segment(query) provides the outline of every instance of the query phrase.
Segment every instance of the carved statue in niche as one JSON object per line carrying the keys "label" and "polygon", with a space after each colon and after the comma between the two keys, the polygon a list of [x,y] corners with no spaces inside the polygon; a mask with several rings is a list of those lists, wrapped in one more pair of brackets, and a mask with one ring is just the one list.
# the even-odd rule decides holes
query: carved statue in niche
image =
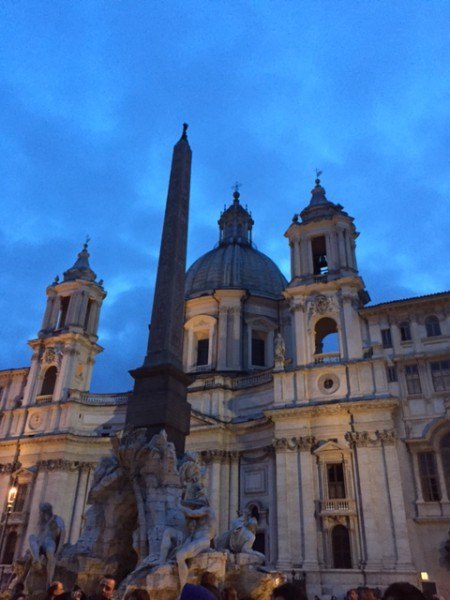
{"label": "carved statue in niche", "polygon": [[48,588],[53,579],[57,559],[64,543],[65,531],[65,527],[63,519],[53,513],[53,508],[51,504],[43,501],[39,506],[39,514],[38,529],[37,533],[29,535],[29,557],[26,564],[24,577],[26,587],[31,590],[36,586],[32,581],[35,575],[40,575],[45,577],[45,586]]}

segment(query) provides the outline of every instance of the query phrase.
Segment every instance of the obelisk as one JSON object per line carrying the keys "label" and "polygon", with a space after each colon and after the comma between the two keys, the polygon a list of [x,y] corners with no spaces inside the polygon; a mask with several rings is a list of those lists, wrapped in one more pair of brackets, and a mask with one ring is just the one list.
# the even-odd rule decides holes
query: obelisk
{"label": "obelisk", "polygon": [[149,438],[163,429],[167,432],[169,440],[174,442],[178,456],[184,453],[185,437],[189,434],[190,416],[190,406],[187,400],[187,386],[191,380],[182,371],[182,360],[184,313],[184,296],[191,166],[192,153],[187,138],[187,125],[184,123],[182,137],[174,146],[158,266],[147,353],[143,366],[130,372],[135,381],[133,393],[128,406],[126,423],[128,427],[146,427]]}

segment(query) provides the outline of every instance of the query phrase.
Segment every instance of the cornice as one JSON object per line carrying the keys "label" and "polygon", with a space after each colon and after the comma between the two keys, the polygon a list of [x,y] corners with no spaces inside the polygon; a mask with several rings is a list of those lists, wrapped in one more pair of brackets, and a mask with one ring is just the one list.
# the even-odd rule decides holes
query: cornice
{"label": "cornice", "polygon": [[50,459],[46,460],[38,461],[37,464],[38,469],[42,471],[70,471],[87,470],[91,470],[96,467],[96,463],[92,462],[77,461],[73,461],[61,459]]}
{"label": "cornice", "polygon": [[9,377],[17,377],[25,375],[29,373],[30,368],[28,367],[24,367],[20,368],[15,368],[0,370],[0,378]]}
{"label": "cornice", "polygon": [[372,434],[366,431],[354,431],[345,433],[345,437],[351,448],[370,447],[374,447],[384,445],[394,445],[397,438],[397,432],[393,429],[389,430],[385,429],[381,431],[377,430]]}
{"label": "cornice", "polygon": [[292,436],[294,437],[282,438],[274,438],[273,442],[273,446],[276,451],[284,450],[285,451],[294,451],[298,450],[305,451],[310,451],[316,442],[316,438],[313,436]]}
{"label": "cornice", "polygon": [[359,312],[366,315],[386,314],[386,312],[399,312],[403,311],[410,306],[415,306],[435,304],[442,304],[447,305],[450,301],[450,291],[445,291],[434,294],[409,298],[390,301],[362,308]]}
{"label": "cornice", "polygon": [[227,450],[222,450],[215,449],[211,450],[204,450],[200,452],[200,456],[204,463],[217,462],[223,462],[227,460],[238,460],[241,453],[235,450],[231,451]]}
{"label": "cornice", "polygon": [[264,411],[264,415],[274,421],[286,419],[297,416],[300,414],[304,416],[311,416],[341,414],[348,412],[372,412],[381,409],[391,409],[396,408],[399,404],[399,399],[392,397],[380,399],[375,397],[370,399],[352,400],[347,400],[335,402],[329,402],[317,404],[309,404],[275,407]]}
{"label": "cornice", "polygon": [[22,466],[22,464],[18,461],[14,462],[4,463],[0,463],[0,474],[11,474],[19,470]]}

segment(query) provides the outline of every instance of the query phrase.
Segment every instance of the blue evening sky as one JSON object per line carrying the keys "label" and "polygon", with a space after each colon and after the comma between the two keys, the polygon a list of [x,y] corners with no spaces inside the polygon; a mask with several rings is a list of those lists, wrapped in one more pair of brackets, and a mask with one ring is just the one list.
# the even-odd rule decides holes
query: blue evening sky
{"label": "blue evening sky", "polygon": [[255,218],[254,242],[289,275],[289,250],[284,234],[293,216],[309,202],[316,166],[323,171],[322,182],[331,201],[340,202],[355,219],[360,235],[357,248],[360,271],[374,302],[449,290],[450,168],[450,5],[447,0],[319,0],[315,1],[123,0],[2,0],[0,7],[0,196],[1,200],[0,245],[2,292],[0,299],[0,369],[29,365],[30,352],[26,342],[40,330],[47,285],[71,265],[89,233],[92,266],[109,292],[102,311],[99,341],[105,348],[94,370],[93,391],[125,391],[133,386],[127,371],[140,365],[144,357],[172,148],[180,134],[182,121],[188,121],[193,158],[188,264],[213,247],[218,237],[217,220],[225,203],[230,203],[234,180],[242,181],[241,198]]}

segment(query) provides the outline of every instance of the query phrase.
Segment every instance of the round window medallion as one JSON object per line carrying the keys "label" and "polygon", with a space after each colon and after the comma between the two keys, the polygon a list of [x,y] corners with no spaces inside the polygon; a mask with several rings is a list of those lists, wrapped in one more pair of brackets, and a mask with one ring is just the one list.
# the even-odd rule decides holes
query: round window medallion
{"label": "round window medallion", "polygon": [[29,428],[33,430],[38,429],[41,424],[42,420],[41,414],[37,412],[30,414],[29,423]]}
{"label": "round window medallion", "polygon": [[329,374],[329,373],[319,377],[318,382],[318,387],[321,392],[327,394],[331,394],[337,391],[340,385],[340,381],[338,377],[334,374]]}

